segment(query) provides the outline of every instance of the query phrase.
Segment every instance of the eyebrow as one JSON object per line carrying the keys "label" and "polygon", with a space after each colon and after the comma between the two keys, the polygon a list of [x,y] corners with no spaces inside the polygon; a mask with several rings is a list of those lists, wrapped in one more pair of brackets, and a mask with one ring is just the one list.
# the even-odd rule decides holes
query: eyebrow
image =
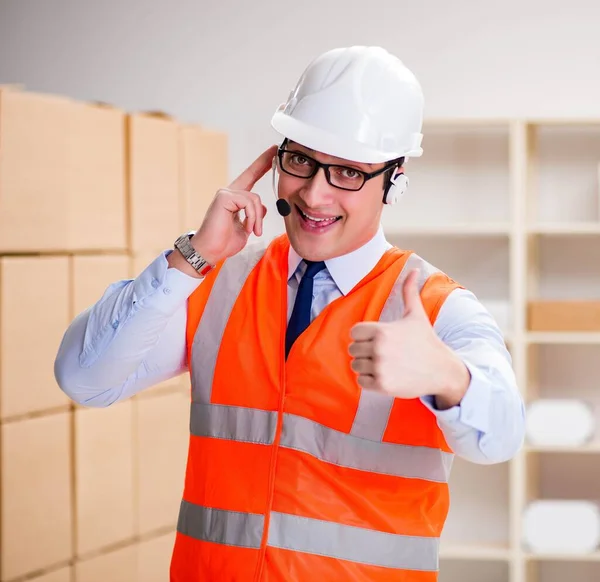
{"label": "eyebrow", "polygon": [[[364,163],[352,161],[343,161],[341,162],[334,162],[334,164],[344,166],[353,165],[364,166],[368,166],[372,170],[374,165],[370,163]],[[302,145],[297,143],[290,140],[288,143],[290,146],[294,146],[304,148],[308,152],[313,154],[317,152],[313,149]]]}

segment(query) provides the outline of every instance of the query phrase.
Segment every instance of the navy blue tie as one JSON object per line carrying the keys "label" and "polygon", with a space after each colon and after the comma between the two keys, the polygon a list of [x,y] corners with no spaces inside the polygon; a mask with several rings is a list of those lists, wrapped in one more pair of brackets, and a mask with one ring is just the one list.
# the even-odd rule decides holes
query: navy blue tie
{"label": "navy blue tie", "polygon": [[320,271],[326,267],[324,261],[317,262],[309,261],[305,261],[307,267],[299,285],[292,313],[287,327],[285,351],[286,359],[293,344],[298,337],[308,326],[311,320],[311,312],[313,288],[313,277]]}

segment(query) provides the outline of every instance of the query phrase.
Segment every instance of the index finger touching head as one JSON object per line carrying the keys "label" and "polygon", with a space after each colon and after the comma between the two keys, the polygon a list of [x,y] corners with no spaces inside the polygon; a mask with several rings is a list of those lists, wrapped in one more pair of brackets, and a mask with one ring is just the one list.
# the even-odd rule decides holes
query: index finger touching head
{"label": "index finger touching head", "polygon": [[276,145],[272,145],[266,150],[231,183],[229,189],[236,190],[250,191],[254,186],[272,167],[273,158],[276,154],[278,146]]}

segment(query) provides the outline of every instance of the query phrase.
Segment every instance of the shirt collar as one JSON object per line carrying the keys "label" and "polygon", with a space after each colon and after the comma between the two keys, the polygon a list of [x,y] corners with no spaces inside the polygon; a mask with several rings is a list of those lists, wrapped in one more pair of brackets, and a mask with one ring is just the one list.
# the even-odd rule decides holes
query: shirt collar
{"label": "shirt collar", "polygon": [[[369,240],[366,244],[351,252],[325,261],[326,268],[337,286],[344,295],[348,294],[376,265],[384,254],[391,246],[385,238],[381,225],[373,238]],[[288,260],[288,280],[295,274],[302,260],[302,259],[290,245]]]}

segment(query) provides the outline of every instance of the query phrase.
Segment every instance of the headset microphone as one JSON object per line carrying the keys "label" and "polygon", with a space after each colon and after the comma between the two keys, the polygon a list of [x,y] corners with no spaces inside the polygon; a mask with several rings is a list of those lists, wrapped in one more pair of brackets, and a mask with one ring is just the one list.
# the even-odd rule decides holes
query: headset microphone
{"label": "headset microphone", "polygon": [[283,217],[288,216],[291,212],[291,207],[287,201],[278,197],[277,191],[276,178],[276,157],[274,157],[272,163],[272,170],[273,176],[272,183],[273,191],[277,199],[276,204],[277,210],[279,214]]}
{"label": "headset microphone", "polygon": [[283,199],[278,199],[276,203],[277,210],[279,214],[283,217],[284,217],[288,216],[291,212],[291,207],[289,203],[285,200]]}

